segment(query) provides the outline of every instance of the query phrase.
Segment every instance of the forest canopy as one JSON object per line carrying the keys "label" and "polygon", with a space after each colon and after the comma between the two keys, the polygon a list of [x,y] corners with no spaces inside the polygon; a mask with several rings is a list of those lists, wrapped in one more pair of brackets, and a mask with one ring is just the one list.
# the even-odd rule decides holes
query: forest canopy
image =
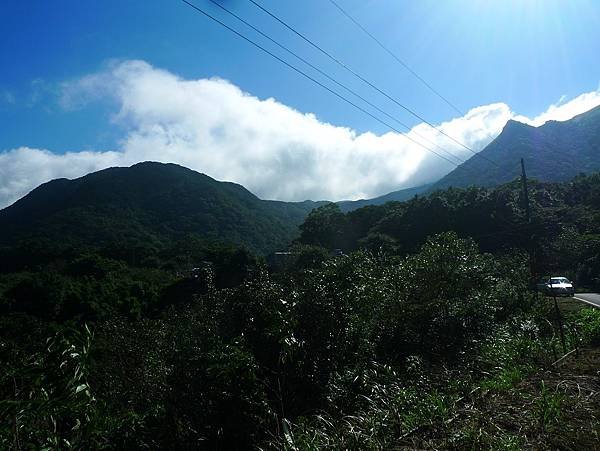
{"label": "forest canopy", "polygon": [[[333,203],[313,210],[301,226],[299,238],[276,260],[262,258],[241,247],[191,234],[176,240],[88,243],[31,236],[3,247],[0,262],[0,418],[0,448],[121,449],[151,448],[206,449],[379,449],[402,443],[408,446],[491,447],[523,440],[508,429],[487,423],[485,435],[474,435],[465,425],[448,434],[447,428],[464,398],[477,389],[505,393],[557,358],[561,346],[552,308],[531,291],[531,256],[539,275],[559,272],[588,287],[598,287],[600,263],[600,176],[590,175],[562,184],[531,183],[532,217],[529,223],[524,212],[521,186],[516,182],[493,189],[448,189],[402,203],[368,206],[345,214]],[[566,319],[566,336],[562,344],[600,344],[600,314],[586,310]],[[584,440],[564,424],[549,416],[541,426],[535,419],[524,440],[543,440],[558,447],[565,440]],[[593,435],[593,426],[583,422],[579,427]]]}

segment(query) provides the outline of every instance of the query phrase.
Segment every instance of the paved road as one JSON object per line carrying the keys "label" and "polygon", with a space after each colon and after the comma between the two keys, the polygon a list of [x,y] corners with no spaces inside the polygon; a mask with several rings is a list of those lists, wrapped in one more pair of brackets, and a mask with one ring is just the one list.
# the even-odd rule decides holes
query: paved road
{"label": "paved road", "polygon": [[574,297],[576,299],[582,301],[600,308],[600,294],[592,293],[576,293]]}

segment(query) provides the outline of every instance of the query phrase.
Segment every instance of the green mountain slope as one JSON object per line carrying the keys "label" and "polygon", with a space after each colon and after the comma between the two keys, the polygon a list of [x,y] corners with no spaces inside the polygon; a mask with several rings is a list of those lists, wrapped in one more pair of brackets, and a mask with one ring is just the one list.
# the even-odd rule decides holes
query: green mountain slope
{"label": "green mountain slope", "polygon": [[126,168],[112,168],[96,172],[74,180],[60,179],[43,184],[12,205],[0,211],[0,244],[8,244],[19,238],[44,238],[58,242],[68,240],[74,244],[95,245],[103,246],[120,243],[151,243],[180,238],[190,234],[244,245],[256,252],[266,253],[287,245],[297,234],[297,226],[317,204],[309,201],[294,203],[261,200],[240,185],[217,181],[205,175],[176,165],[145,162]]}
{"label": "green mountain slope", "polygon": [[520,159],[524,158],[528,176],[543,181],[565,181],[581,173],[590,173],[600,170],[600,106],[564,122],[550,121],[539,127],[535,127],[509,119],[500,135],[480,152],[480,156],[474,156],[438,181],[432,184],[395,191],[376,198],[336,202],[344,213],[369,205],[381,205],[391,201],[406,201],[417,195],[451,187],[481,186],[486,187],[496,186],[513,180],[521,175]]}
{"label": "green mountain slope", "polygon": [[[77,244],[152,243],[181,238],[188,234],[245,245],[255,252],[266,253],[286,246],[297,234],[297,227],[312,209],[323,202],[285,202],[261,200],[240,185],[216,181],[207,176],[176,165],[146,162],[127,168],[113,168],[97,172],[75,180],[59,179],[42,185],[11,206],[0,211],[0,245],[10,243],[16,239],[31,237],[59,241],[67,240]],[[497,138],[479,153],[488,159],[475,156],[434,184],[397,191],[372,199],[339,202],[340,209],[345,212],[369,205],[380,205],[390,201],[406,201],[417,195],[449,187],[494,186],[513,180],[520,175],[520,159],[524,158],[529,177],[543,181],[565,181],[579,174],[600,170],[600,106],[564,122],[551,121],[538,128],[510,120]]]}
{"label": "green mountain slope", "polygon": [[479,186],[493,186],[512,180],[520,175],[520,159],[524,158],[528,176],[543,181],[565,181],[581,173],[589,173],[600,170],[600,106],[564,122],[550,121],[539,127],[534,127],[511,120],[506,125],[500,135],[479,153],[496,164],[478,156],[472,158],[434,184],[430,190],[446,188],[452,186],[456,187]]}

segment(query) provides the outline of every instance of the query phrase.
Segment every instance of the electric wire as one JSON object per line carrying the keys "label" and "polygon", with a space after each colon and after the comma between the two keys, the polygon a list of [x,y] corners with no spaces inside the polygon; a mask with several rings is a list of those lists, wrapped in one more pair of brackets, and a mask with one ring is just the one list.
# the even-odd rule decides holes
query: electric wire
{"label": "electric wire", "polygon": [[222,26],[239,37],[251,44],[309,80],[313,82],[345,102],[349,104],[400,135],[430,152],[454,166],[458,168],[463,166],[457,164],[448,158],[408,136],[393,126],[377,116],[353,102],[324,84],[309,75],[305,72],[288,62],[284,60],[275,54],[251,39],[236,30],[202,9],[187,0],[180,0],[196,11]]}
{"label": "electric wire", "polygon": [[465,113],[439,92],[404,61],[386,46],[356,19],[334,0],[329,0],[337,9],[360,29],[368,36],[381,48],[395,60],[405,69],[416,78],[434,94],[442,100],[456,112],[464,117]]}
{"label": "electric wire", "polygon": [[414,117],[420,120],[435,130],[439,133],[470,152],[479,157],[497,166],[500,166],[496,162],[486,157],[481,155],[476,151],[448,134],[434,125],[423,117],[410,108],[406,106],[361,75],[337,58],[290,25],[285,21],[258,3],[254,0],[247,0],[251,3],[299,37],[328,58],[379,93],[406,111]]}
{"label": "electric wire", "polygon": [[[304,63],[335,84],[345,90],[390,119],[394,121],[411,132],[411,127],[385,111],[346,85],[340,82],[301,56],[262,31],[243,18],[219,3],[217,0],[208,0],[216,6],[247,26],[285,51]],[[438,145],[422,135],[412,130],[412,134],[438,149],[449,157],[454,159],[456,165],[467,162],[463,159]]]}
{"label": "electric wire", "polygon": [[[335,0],[329,0],[331,4],[335,6],[338,10],[388,54],[432,92],[442,100],[455,111],[462,116],[466,115],[462,110],[444,96],[414,70],[395,53],[375,36]],[[486,131],[486,135],[490,138],[490,142],[496,138]]]}
{"label": "electric wire", "polygon": [[[317,80],[295,66],[289,63],[262,46],[226,24],[187,0],[180,0],[184,3],[199,13],[210,19],[275,59],[286,66],[319,86],[350,105],[392,130],[401,135],[406,139],[410,141],[451,164],[457,169],[470,170],[471,168],[466,166],[465,162],[460,165],[410,137],[380,118],[371,113]],[[271,40],[267,35],[256,29],[257,32]],[[302,62],[303,58],[297,56]],[[254,29],[249,23],[246,24]],[[242,20],[240,17],[238,20]]]}
{"label": "electric wire", "polygon": [[[407,139],[420,146],[442,159],[459,168],[465,168],[464,164],[458,165],[442,155],[427,147],[404,134],[388,123],[353,102],[309,75],[305,72],[288,62],[278,56],[210,14],[186,0],[181,0],[182,2],[213,21],[217,23],[236,35],[272,57],[288,67],[352,106],[394,131],[403,136]],[[510,230],[493,232],[486,234],[474,235],[479,237],[524,231],[536,225],[529,224],[522,226],[516,225]],[[327,75],[302,58],[296,55],[263,33],[240,18],[234,15],[238,19],[262,35],[294,55],[314,69],[323,75]],[[337,84],[345,88],[344,86],[331,78],[332,77],[326,76]],[[254,3],[254,0],[248,0]],[[368,104],[373,105],[367,101]]]}

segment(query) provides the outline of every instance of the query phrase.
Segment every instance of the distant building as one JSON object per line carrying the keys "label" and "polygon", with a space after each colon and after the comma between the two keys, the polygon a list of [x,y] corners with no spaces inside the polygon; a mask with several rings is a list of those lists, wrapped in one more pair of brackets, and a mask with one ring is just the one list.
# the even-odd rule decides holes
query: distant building
{"label": "distant building", "polygon": [[288,251],[277,251],[267,256],[267,263],[270,269],[274,271],[281,271],[291,262],[293,258],[296,254],[292,252]]}

